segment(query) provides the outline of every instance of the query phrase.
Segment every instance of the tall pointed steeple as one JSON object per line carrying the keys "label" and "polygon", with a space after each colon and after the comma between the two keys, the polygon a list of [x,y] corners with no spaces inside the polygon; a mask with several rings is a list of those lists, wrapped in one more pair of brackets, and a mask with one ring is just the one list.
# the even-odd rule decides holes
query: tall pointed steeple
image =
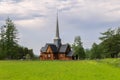
{"label": "tall pointed steeple", "polygon": [[59,27],[58,18],[58,14],[57,12],[57,16],[56,27],[56,38],[60,39],[58,38],[60,38],[59,35]]}
{"label": "tall pointed steeple", "polygon": [[61,45],[61,40],[59,34],[59,26],[58,17],[58,13],[57,11],[57,15],[56,26],[56,35],[54,41],[54,43],[58,49]]}

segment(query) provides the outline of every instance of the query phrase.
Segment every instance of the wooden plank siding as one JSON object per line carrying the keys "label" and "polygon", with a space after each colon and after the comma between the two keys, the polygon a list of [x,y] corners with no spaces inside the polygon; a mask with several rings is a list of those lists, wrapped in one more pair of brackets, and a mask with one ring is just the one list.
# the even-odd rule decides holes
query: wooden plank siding
{"label": "wooden plank siding", "polygon": [[40,56],[40,60],[72,60],[72,57],[70,57],[66,56],[70,49],[69,47],[67,48],[65,53],[55,53],[53,52],[51,47],[49,45],[46,51],[47,52],[42,52]]}

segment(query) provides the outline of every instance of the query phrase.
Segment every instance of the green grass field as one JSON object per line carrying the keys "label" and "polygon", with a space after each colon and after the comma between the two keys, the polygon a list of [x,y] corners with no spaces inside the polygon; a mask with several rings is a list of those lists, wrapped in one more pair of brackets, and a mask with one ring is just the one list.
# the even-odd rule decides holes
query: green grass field
{"label": "green grass field", "polygon": [[120,59],[106,59],[104,60],[92,60],[74,61],[0,61],[0,80],[120,80]]}

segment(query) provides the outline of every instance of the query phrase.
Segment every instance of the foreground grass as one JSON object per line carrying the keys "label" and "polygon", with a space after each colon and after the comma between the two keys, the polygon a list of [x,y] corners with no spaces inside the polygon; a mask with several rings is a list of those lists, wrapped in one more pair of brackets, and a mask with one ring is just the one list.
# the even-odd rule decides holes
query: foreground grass
{"label": "foreground grass", "polygon": [[[95,61],[90,60],[92,61],[87,60],[81,61],[0,61],[0,80],[120,80],[120,67],[116,65],[118,65],[120,64],[119,59],[105,59],[107,60]],[[113,61],[115,62],[113,63],[111,64],[109,64]],[[118,64],[116,64],[117,61]],[[115,65],[114,67],[114,63],[115,63]]]}

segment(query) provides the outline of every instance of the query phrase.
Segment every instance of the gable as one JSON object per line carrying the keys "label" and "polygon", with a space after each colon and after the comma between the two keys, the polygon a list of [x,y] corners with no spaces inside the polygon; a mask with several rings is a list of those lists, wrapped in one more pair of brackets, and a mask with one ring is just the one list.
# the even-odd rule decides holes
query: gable
{"label": "gable", "polygon": [[46,51],[48,53],[53,53],[53,52],[50,46],[49,45]]}
{"label": "gable", "polygon": [[56,53],[57,51],[57,47],[54,45],[48,45],[48,47],[46,51],[48,53]]}

